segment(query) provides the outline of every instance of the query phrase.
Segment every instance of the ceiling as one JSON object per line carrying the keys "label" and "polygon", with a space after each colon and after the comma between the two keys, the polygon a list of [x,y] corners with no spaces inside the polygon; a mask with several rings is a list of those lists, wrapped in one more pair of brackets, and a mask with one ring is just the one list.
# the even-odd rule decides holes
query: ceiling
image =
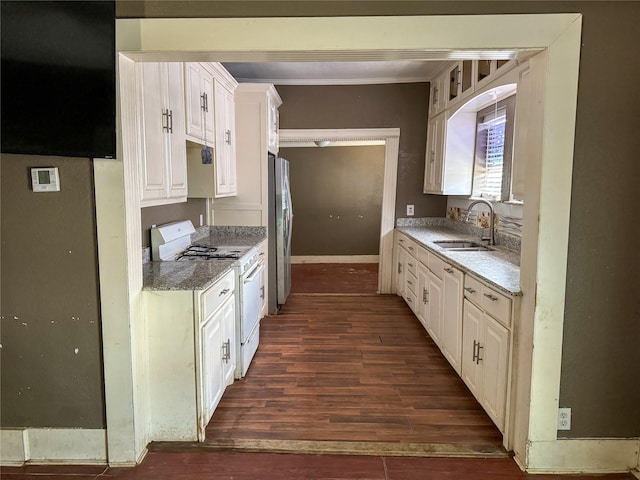
{"label": "ceiling", "polygon": [[386,61],[358,61],[314,62],[297,61],[281,62],[223,62],[224,67],[240,82],[272,83],[276,85],[338,85],[361,84],[405,83],[430,81],[447,62],[430,60],[390,60]]}

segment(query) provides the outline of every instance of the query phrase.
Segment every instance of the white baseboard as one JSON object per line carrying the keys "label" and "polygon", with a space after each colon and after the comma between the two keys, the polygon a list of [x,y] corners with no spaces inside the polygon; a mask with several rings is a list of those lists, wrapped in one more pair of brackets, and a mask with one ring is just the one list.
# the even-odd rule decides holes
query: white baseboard
{"label": "white baseboard", "polygon": [[0,466],[21,465],[28,461],[32,463],[62,463],[85,464],[107,464],[107,448],[106,429],[81,429],[45,428],[28,428],[26,429],[0,429],[0,442],[2,446],[0,453]]}
{"label": "white baseboard", "polygon": [[379,255],[346,255],[330,256],[291,256],[291,264],[320,263],[379,263]]}
{"label": "white baseboard", "polygon": [[632,475],[633,475],[638,479],[640,480],[640,469],[635,469],[631,471]]}
{"label": "white baseboard", "polygon": [[627,439],[561,439],[553,441],[539,442],[531,442],[528,447],[528,459],[526,471],[530,473],[551,473],[560,474],[583,473],[611,473],[628,472],[637,467],[640,438],[629,438]]}

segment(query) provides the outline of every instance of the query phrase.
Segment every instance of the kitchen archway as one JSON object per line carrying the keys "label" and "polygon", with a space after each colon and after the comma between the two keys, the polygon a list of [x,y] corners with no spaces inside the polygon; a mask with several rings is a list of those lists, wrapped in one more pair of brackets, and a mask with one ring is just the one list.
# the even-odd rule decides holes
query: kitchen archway
{"label": "kitchen archway", "polygon": [[400,128],[378,128],[375,129],[280,129],[280,147],[307,146],[315,145],[315,142],[328,141],[335,145],[347,146],[370,145],[385,145],[383,188],[378,269],[378,293],[392,293],[393,232],[394,227],[398,156]]}

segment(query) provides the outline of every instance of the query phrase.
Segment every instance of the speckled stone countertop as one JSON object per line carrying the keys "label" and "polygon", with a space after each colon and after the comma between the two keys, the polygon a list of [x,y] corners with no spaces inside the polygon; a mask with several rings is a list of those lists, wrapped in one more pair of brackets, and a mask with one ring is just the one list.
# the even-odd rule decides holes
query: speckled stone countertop
{"label": "speckled stone countertop", "polygon": [[[143,264],[143,290],[161,291],[180,290],[205,290],[228,272],[235,264],[237,260],[229,259],[220,259],[218,260],[195,260],[176,262],[171,261],[159,262],[149,262]],[[206,226],[198,228],[192,236],[192,243],[196,243],[217,246],[245,246],[249,248],[256,246],[262,241],[266,239],[266,229],[262,227],[212,227]]]}
{"label": "speckled stone countertop", "polygon": [[396,226],[398,230],[441,257],[451,264],[482,279],[506,294],[514,296],[521,295],[520,283],[519,252],[498,246],[493,251],[452,251],[443,248],[433,242],[437,240],[461,240],[478,242],[479,238],[461,233],[445,226]]}

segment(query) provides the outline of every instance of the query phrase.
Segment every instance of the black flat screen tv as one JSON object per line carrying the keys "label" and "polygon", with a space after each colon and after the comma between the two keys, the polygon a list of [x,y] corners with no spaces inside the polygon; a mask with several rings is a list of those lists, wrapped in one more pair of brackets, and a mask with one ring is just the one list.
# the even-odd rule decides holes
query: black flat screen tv
{"label": "black flat screen tv", "polygon": [[0,6],[0,109],[1,113],[0,136],[1,152],[6,153],[111,158],[115,157],[116,148],[115,101],[115,1],[1,1]]}

